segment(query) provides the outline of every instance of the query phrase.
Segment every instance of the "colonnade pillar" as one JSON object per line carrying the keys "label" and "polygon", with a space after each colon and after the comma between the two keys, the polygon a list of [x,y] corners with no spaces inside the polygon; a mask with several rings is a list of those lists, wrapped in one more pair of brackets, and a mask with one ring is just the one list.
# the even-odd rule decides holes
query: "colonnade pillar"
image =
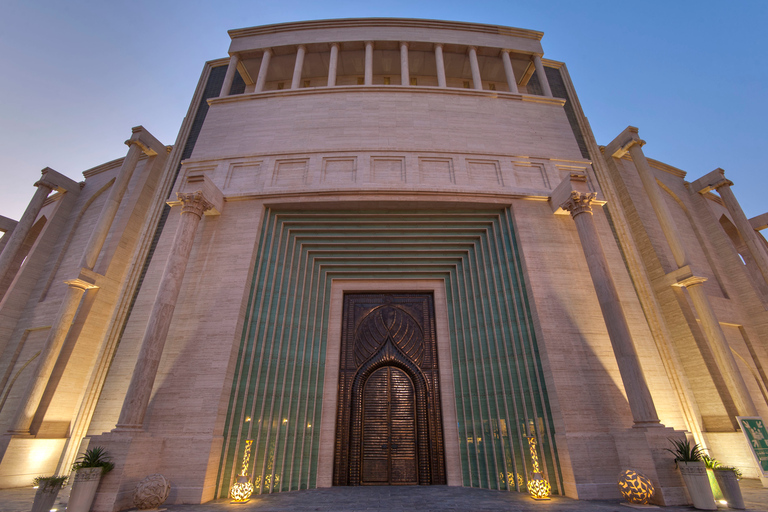
{"label": "colonnade pillar", "polygon": [[20,220],[19,220],[0,254],[0,283],[3,282],[13,263],[19,250],[22,246],[43,206],[44,203],[51,191],[55,189],[56,185],[46,179],[46,175],[48,168],[42,170],[42,177],[34,185],[37,189]]}
{"label": "colonnade pillar", "polygon": [[473,88],[477,90],[483,90],[477,55],[477,51],[475,46],[471,46],[468,48],[468,52],[472,76],[473,84]]}
{"label": "colonnade pillar", "polygon": [[83,295],[87,290],[99,288],[93,279],[81,278],[65,281],[68,286],[66,293],[39,357],[39,361],[31,378],[21,404],[8,431],[11,435],[29,435],[32,422],[71,326]]}
{"label": "colonnade pillar", "polygon": [[371,41],[365,41],[365,57],[364,80],[364,85],[372,85],[373,75],[373,51],[374,43]]}
{"label": "colonnade pillar", "polygon": [[436,43],[434,47],[436,66],[437,73],[438,87],[444,88],[447,87],[445,68],[443,53],[443,43]]}
{"label": "colonnade pillar", "polygon": [[302,72],[303,68],[304,59],[306,52],[306,46],[302,44],[298,46],[295,63],[293,74],[292,78],[291,89],[297,89],[301,87]]}
{"label": "colonnade pillar", "polygon": [[336,85],[336,80],[338,63],[339,49],[339,43],[332,43],[330,50],[329,69],[327,86],[331,87]]}
{"label": "colonnade pillar", "polygon": [[596,193],[587,191],[586,176],[575,173],[562,181],[552,194],[552,206],[555,213],[569,212],[574,220],[610,339],[632,414],[635,427],[650,427],[661,426],[632,338],[626,318],[620,302],[616,287],[609,270],[606,257],[593,219],[592,204],[596,203]]}
{"label": "colonnade pillar", "polygon": [[509,91],[513,93],[517,93],[519,92],[515,75],[512,66],[510,56],[510,50],[502,49],[501,51],[501,55],[505,72],[508,85]]}
{"label": "colonnade pillar", "polygon": [[764,279],[768,284],[768,255],[761,246],[762,245],[751,223],[747,218],[731,189],[733,183],[724,176],[725,171],[719,168],[693,182],[693,189],[702,194],[714,189],[718,192],[736,227],[748,248]]}
{"label": "colonnade pillar", "polygon": [[724,334],[702,285],[706,281],[705,277],[695,276],[690,266],[690,261],[676,226],[652,171],[642,150],[645,141],[639,138],[637,127],[629,127],[607,147],[606,153],[618,159],[626,152],[630,153],[644,188],[660,224],[665,237],[672,252],[678,269],[665,276],[671,286],[687,289],[696,312],[701,322],[704,335],[713,354],[718,368],[728,388],[740,416],[756,416],[757,411]]}
{"label": "colonnade pillar", "polygon": [[410,86],[409,61],[409,46],[408,42],[400,42],[400,51],[401,73],[401,85],[406,86]]}
{"label": "colonnade pillar", "polygon": [[539,81],[541,85],[544,96],[549,97],[553,97],[553,96],[545,71],[540,55],[533,55],[534,64]]}
{"label": "colonnade pillar", "polygon": [[84,293],[89,290],[98,289],[98,276],[93,270],[137,164],[142,151],[150,155],[157,155],[159,150],[165,154],[165,148],[141,126],[132,128],[132,136],[126,143],[130,148],[103,207],[96,225],[86,245],[81,262],[81,269],[78,277],[64,282],[68,285],[66,293],[42,350],[9,431],[11,435],[29,434],[32,421],[72,324]]}
{"label": "colonnade pillar", "polygon": [[264,88],[266,81],[268,70],[272,55],[272,50],[269,48],[264,49],[262,58],[257,79],[254,90],[254,92],[262,92]]}
{"label": "colonnade pillar", "polygon": [[238,53],[231,56],[222,86],[219,97],[224,97],[229,95],[231,87],[233,83],[234,78],[240,59]]}
{"label": "colonnade pillar", "polygon": [[159,286],[143,338],[138,358],[115,430],[141,430],[162,354],[194,241],[197,227],[204,213],[212,209],[214,214],[219,212],[223,204],[223,196],[206,176],[190,176],[187,181],[188,185],[202,184],[201,190],[177,193],[177,201],[168,204],[181,206],[181,218],[177,227],[171,249]]}

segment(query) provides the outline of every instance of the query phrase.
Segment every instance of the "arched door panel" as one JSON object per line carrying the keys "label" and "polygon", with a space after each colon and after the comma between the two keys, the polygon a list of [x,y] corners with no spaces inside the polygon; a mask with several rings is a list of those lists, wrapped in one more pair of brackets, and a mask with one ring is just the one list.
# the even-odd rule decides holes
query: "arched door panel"
{"label": "arched door panel", "polygon": [[385,366],[376,371],[368,378],[363,390],[362,461],[362,484],[367,485],[401,485],[418,483],[417,464],[417,446],[415,404],[415,389],[410,379],[403,371],[391,366]]}

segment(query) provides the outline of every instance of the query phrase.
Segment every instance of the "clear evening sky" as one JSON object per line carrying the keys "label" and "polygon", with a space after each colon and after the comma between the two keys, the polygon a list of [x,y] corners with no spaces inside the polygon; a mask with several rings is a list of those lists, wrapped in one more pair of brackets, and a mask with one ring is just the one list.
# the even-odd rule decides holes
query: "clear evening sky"
{"label": "clear evening sky", "polygon": [[31,197],[41,169],[48,166],[80,182],[82,171],[124,155],[132,126],[143,125],[165,144],[173,144],[205,61],[226,57],[229,44],[228,29],[300,20],[360,17],[400,17],[439,19],[503,25],[543,31],[544,57],[565,62],[599,144],[607,144],[628,125],[639,127],[646,155],[686,171],[689,182],[721,166],[749,218],[767,212],[768,177],[764,154],[768,143],[766,87],[768,76],[768,1],[595,1],[385,0],[172,1],[1,0],[0,19],[0,214],[18,220]]}

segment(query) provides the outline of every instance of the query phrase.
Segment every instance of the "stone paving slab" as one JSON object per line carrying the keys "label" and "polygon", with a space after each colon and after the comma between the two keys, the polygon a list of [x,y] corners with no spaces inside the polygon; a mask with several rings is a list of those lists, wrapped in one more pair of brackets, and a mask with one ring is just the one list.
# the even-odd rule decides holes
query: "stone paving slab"
{"label": "stone paving slab", "polygon": [[[200,505],[169,505],[164,507],[170,512],[297,512],[410,511],[426,512],[433,511],[484,511],[603,512],[631,512],[635,510],[655,510],[651,508],[631,508],[616,500],[592,501],[580,501],[562,497],[554,497],[548,501],[534,501],[527,494],[478,489],[441,486],[404,486],[400,487],[336,487],[257,496],[245,504],[232,504],[229,499],[216,500]],[[28,512],[31,508],[35,490],[29,488],[0,490],[0,512]],[[748,511],[768,512],[768,489],[764,489],[758,480],[741,480],[741,485]],[[693,507],[669,507],[656,510],[667,512],[693,511]]]}

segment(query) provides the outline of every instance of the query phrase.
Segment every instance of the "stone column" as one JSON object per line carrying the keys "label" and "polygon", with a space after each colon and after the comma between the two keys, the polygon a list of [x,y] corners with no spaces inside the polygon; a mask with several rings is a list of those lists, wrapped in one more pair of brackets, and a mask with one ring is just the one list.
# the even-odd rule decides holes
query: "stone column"
{"label": "stone column", "polygon": [[78,277],[65,282],[68,288],[47,338],[43,349],[33,371],[32,377],[25,394],[20,401],[20,405],[9,432],[14,435],[28,433],[31,423],[51,374],[78,310],[83,293],[87,290],[98,288],[97,280],[100,276],[92,270],[96,262],[142,151],[150,155],[157,155],[158,150],[165,152],[165,147],[142,127],[138,126],[132,129],[132,136],[126,143],[130,148],[93,231],[85,248],[81,262],[81,269]]}
{"label": "stone column", "polygon": [[219,97],[224,97],[229,95],[231,87],[233,83],[234,78],[240,59],[238,53],[231,56],[222,86]]}
{"label": "stone column", "polygon": [[139,355],[117,424],[116,430],[141,430],[162,353],[194,240],[196,228],[205,211],[213,208],[213,204],[200,191],[189,193],[176,193],[181,205],[181,219],[177,227],[170,254],[160,281],[159,288],[143,338]]}
{"label": "stone column", "polygon": [[513,93],[519,93],[516,79],[511,62],[510,55],[510,50],[502,49],[501,51],[501,55],[505,72],[508,85],[509,91]]}
{"label": "stone column", "polygon": [[713,189],[717,190],[727,209],[734,223],[765,280],[768,284],[768,255],[763,248],[756,232],[751,223],[747,218],[731,189],[733,183],[724,177],[724,169],[718,168],[693,183],[693,189],[703,194]]}
{"label": "stone column", "polygon": [[302,72],[303,68],[304,59],[306,52],[306,46],[302,44],[298,46],[295,63],[293,74],[292,78],[291,89],[297,89],[301,87]]}
{"label": "stone column", "polygon": [[8,432],[14,435],[29,435],[31,424],[69,331],[84,292],[97,287],[93,282],[82,278],[65,281],[68,286],[66,293],[47,339],[40,354],[38,363],[34,369],[20,407],[17,411]]}
{"label": "stone column", "polygon": [[756,408],[720,325],[708,299],[703,285],[707,278],[692,276],[678,282],[673,286],[682,287],[687,289],[700,320],[702,329],[712,351],[715,361],[730,392],[737,410],[740,416],[754,416],[758,414]]}
{"label": "stone column", "polygon": [[629,127],[607,147],[606,152],[616,158],[620,158],[625,152],[629,152],[650,202],[675,259],[678,269],[666,276],[670,285],[687,289],[699,318],[704,335],[713,354],[718,368],[734,401],[739,416],[757,416],[756,408],[717,318],[702,286],[706,278],[694,275],[689,265],[690,261],[682,240],[648,162],[642,150],[645,141],[639,138],[637,128]]}
{"label": "stone column", "polygon": [[558,208],[569,212],[574,220],[608,332],[632,414],[635,427],[648,427],[661,426],[632,338],[607,261],[592,215],[592,204],[596,198],[596,193],[587,191],[585,175],[573,174],[570,179],[564,179],[552,194],[552,206],[557,212]]}
{"label": "stone column", "polygon": [[265,85],[270,62],[272,54],[272,50],[269,48],[264,49],[264,50],[254,90],[254,92],[262,92]]}
{"label": "stone column", "polygon": [[539,55],[533,55],[533,59],[537,75],[539,79],[542,89],[544,96],[549,97],[553,97],[551,89],[547,79],[543,64]]}
{"label": "stone column", "polygon": [[447,87],[444,60],[443,53],[443,43],[436,43],[434,46],[435,57],[437,74],[438,83],[438,87],[444,88]]}
{"label": "stone column", "polygon": [[43,206],[44,203],[51,191],[56,188],[56,185],[45,179],[46,169],[42,171],[43,177],[33,185],[37,187],[37,189],[21,218],[13,230],[0,256],[0,283],[3,282],[12,265],[19,250],[22,246]]}
{"label": "stone column", "polygon": [[410,86],[409,59],[409,42],[400,42],[400,51],[401,73],[401,85],[406,86]]}
{"label": "stone column", "polygon": [[[111,188],[110,193],[104,205],[96,226],[92,232],[85,249],[81,266],[90,270],[94,268],[100,252],[107,237],[122,200],[143,150],[148,148],[139,142],[138,136],[133,137],[124,143],[129,146],[129,150],[124,160],[115,182]],[[139,133],[140,128],[134,128],[134,136]]]}
{"label": "stone column", "polygon": [[371,41],[365,41],[365,64],[364,85],[372,85],[373,75],[373,49],[374,43]]}
{"label": "stone column", "polygon": [[468,52],[472,76],[473,84],[473,88],[477,90],[481,90],[483,89],[479,67],[477,56],[476,47],[471,46],[468,48]]}
{"label": "stone column", "polygon": [[681,241],[680,235],[659,187],[657,186],[656,179],[645,157],[641,147],[646,141],[638,140],[629,147],[628,150],[637,169],[640,179],[652,205],[674,257],[676,263],[679,268],[688,265],[690,262]]}
{"label": "stone column", "polygon": [[3,236],[0,240],[0,255],[11,237],[13,232],[18,224],[18,221],[0,215],[0,232],[2,232]]}
{"label": "stone column", "polygon": [[328,84],[327,82],[328,87],[336,86],[336,79],[338,63],[339,47],[339,43],[331,43],[329,65]]}

